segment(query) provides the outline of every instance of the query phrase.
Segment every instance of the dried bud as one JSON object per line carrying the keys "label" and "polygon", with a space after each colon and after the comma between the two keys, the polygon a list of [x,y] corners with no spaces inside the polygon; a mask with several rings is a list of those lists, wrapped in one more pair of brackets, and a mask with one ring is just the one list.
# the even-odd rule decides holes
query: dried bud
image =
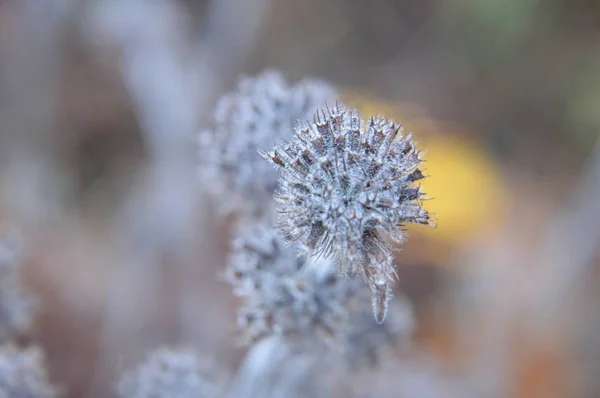
{"label": "dried bud", "polygon": [[125,375],[119,382],[117,389],[118,396],[122,398],[215,398],[225,397],[222,377],[215,370],[213,365],[201,362],[197,356],[190,351],[165,348],[159,348],[149,354],[147,360],[136,369]]}
{"label": "dried bud", "polygon": [[381,231],[399,244],[406,238],[402,226],[408,223],[431,224],[430,216],[421,205],[422,191],[414,183],[422,178],[420,153],[399,125],[384,118],[372,118],[365,124],[356,110],[337,104],[315,114],[314,123],[298,124],[295,128],[296,135],[290,142],[280,141],[271,152],[260,154],[282,169],[275,198],[281,205],[279,209],[279,228],[288,241],[299,242],[302,252],[315,256],[334,254],[342,272],[346,274],[362,273],[372,292],[375,318],[380,324],[384,320],[391,293],[390,285],[395,275],[390,247],[382,236]]}
{"label": "dried bud", "polygon": [[12,344],[5,344],[0,347],[0,397],[20,397],[53,398],[59,396],[59,392],[56,388],[52,386],[48,380],[44,364],[44,357],[42,352],[39,347],[33,346],[25,349],[21,349]]}
{"label": "dried bud", "polygon": [[263,162],[257,154],[257,148],[272,147],[278,138],[287,139],[293,136],[293,123],[298,119],[303,120],[311,116],[318,107],[322,106],[335,95],[334,90],[324,82],[313,80],[304,80],[293,86],[288,85],[280,72],[268,71],[254,78],[245,78],[239,84],[236,91],[226,95],[219,101],[214,116],[213,127],[201,133],[199,137],[200,151],[200,167],[201,177],[214,194],[218,195],[223,210],[228,212],[242,208],[254,213],[264,213],[270,206],[278,175],[273,169]]}
{"label": "dried bud", "polygon": [[244,305],[239,316],[241,326],[245,329],[246,340],[252,342],[271,335],[283,335],[294,347],[306,342],[310,344],[323,340],[339,344],[343,341],[347,332],[348,312],[361,287],[356,281],[349,280],[331,272],[330,264],[306,264],[306,257],[297,257],[294,249],[286,246],[275,230],[260,226],[255,226],[236,240],[233,254],[226,275],[229,282],[233,285],[235,294],[244,299]]}

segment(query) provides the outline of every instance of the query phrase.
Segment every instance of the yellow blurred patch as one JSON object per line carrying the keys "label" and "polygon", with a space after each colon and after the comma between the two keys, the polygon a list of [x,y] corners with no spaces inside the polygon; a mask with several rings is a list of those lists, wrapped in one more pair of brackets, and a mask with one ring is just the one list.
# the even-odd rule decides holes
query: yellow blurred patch
{"label": "yellow blurred patch", "polygon": [[424,111],[413,104],[399,103],[388,103],[372,98],[349,92],[344,98],[349,105],[358,108],[365,118],[380,114],[402,123],[406,132],[411,132],[419,148],[425,151],[424,173],[428,176],[422,183],[423,190],[432,200],[424,201],[424,207],[437,218],[437,229],[432,229],[424,226],[414,225],[409,226],[412,235],[418,235],[452,244],[459,244],[492,230],[502,216],[502,210],[507,201],[506,193],[501,178],[500,172],[484,150],[472,138],[465,135],[465,128],[461,126],[436,122],[430,119]]}

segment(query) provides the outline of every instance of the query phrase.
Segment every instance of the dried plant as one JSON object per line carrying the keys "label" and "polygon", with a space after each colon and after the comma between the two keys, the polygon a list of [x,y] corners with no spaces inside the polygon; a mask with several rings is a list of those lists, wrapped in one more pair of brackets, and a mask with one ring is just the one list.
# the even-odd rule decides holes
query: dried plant
{"label": "dried plant", "polygon": [[3,240],[0,244],[0,341],[5,341],[15,334],[21,334],[26,332],[30,325],[35,312],[36,306],[34,298],[27,293],[21,284],[19,272],[21,250],[20,250],[17,237],[9,234]]}
{"label": "dried plant", "polygon": [[25,349],[21,349],[11,343],[7,343],[0,346],[0,398],[52,398],[60,396],[57,388],[51,385],[47,377],[44,364],[44,357],[42,352],[39,347],[32,346]]}
{"label": "dried plant", "polygon": [[212,364],[202,362],[194,353],[186,350],[177,350],[169,348],[159,348],[149,354],[146,360],[135,369],[124,376],[119,382],[117,388],[118,396],[122,398],[216,398],[223,397],[225,393],[224,388],[223,377],[216,372]]}
{"label": "dried plant", "polygon": [[22,254],[22,250],[19,238],[14,231],[9,231],[3,238],[0,244],[0,386],[0,398],[14,398],[18,397],[27,398],[46,398],[57,397],[61,394],[56,387],[52,386],[47,377],[43,352],[40,347],[34,345],[24,348],[19,347],[13,342],[16,338],[28,332],[37,307],[35,300],[22,286],[19,274]]}
{"label": "dried plant", "polygon": [[411,304],[408,299],[398,296],[393,299],[394,308],[386,318],[386,322],[379,324],[374,320],[368,305],[362,305],[360,309],[353,313],[350,321],[351,327],[348,332],[346,349],[344,351],[344,362],[350,370],[357,371],[368,369],[376,369],[394,354],[394,347],[403,348],[404,344],[409,342],[415,327],[415,321]]}
{"label": "dried plant", "polygon": [[213,128],[200,133],[199,140],[200,173],[208,188],[220,198],[223,210],[227,212],[243,208],[252,213],[263,213],[269,209],[278,176],[277,172],[263,162],[256,152],[258,148],[272,147],[279,138],[285,139],[293,136],[293,123],[298,119],[306,119],[335,95],[334,89],[322,81],[307,79],[295,85],[289,85],[280,73],[268,70],[255,78],[247,77],[240,81],[236,90],[226,95],[219,101],[214,114]]}
{"label": "dried plant", "polygon": [[244,305],[239,313],[239,324],[244,330],[244,342],[253,342],[272,335],[283,336],[289,345],[300,346],[304,343],[312,345],[321,341],[340,343],[345,340],[348,329],[349,314],[361,289],[360,285],[331,271],[330,264],[306,264],[307,258],[302,256],[298,257],[294,249],[285,245],[283,240],[274,229],[261,225],[253,225],[234,242],[234,251],[226,273],[227,280],[233,285],[235,294],[244,299]]}
{"label": "dried plant", "polygon": [[281,140],[270,153],[260,152],[263,157],[282,169],[275,198],[281,205],[279,209],[279,228],[288,241],[300,243],[301,252],[314,256],[334,254],[338,265],[344,274],[362,274],[371,289],[373,309],[377,322],[381,323],[385,318],[395,272],[393,266],[392,249],[380,232],[386,232],[394,242],[401,243],[406,239],[402,226],[408,223],[431,224],[432,220],[421,204],[423,194],[415,182],[425,178],[420,168],[422,160],[409,135],[404,134],[402,127],[382,117],[375,117],[364,123],[357,111],[349,109],[339,103],[316,114],[313,123],[295,125],[295,137],[289,142]]}

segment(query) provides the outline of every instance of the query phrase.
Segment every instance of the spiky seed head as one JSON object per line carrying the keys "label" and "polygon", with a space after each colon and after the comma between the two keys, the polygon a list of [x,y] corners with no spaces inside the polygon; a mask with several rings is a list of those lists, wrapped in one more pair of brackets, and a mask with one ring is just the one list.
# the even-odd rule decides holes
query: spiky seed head
{"label": "spiky seed head", "polygon": [[44,356],[40,348],[35,346],[22,349],[12,344],[8,343],[0,346],[0,397],[19,397],[54,398],[60,396],[60,391],[49,382],[44,364]]}
{"label": "spiky seed head", "polygon": [[283,336],[294,347],[305,347],[304,343],[313,344],[317,341],[324,341],[336,344],[343,342],[347,330],[348,312],[362,287],[353,280],[342,278],[339,274],[332,272],[330,264],[306,264],[306,257],[298,257],[296,248],[287,247],[275,229],[260,225],[255,225],[246,231],[235,241],[233,254],[226,272],[227,280],[233,285],[234,293],[243,299],[244,304],[239,314],[239,324],[244,330],[244,342],[252,342],[274,335]]}
{"label": "spiky seed head", "polygon": [[430,224],[431,220],[426,210],[421,206],[422,192],[416,182],[425,178],[420,168],[422,161],[420,153],[402,127],[383,117],[373,117],[365,124],[357,111],[338,103],[317,112],[312,123],[295,125],[295,136],[289,142],[279,141],[271,152],[260,154],[282,169],[275,198],[279,203],[279,228],[288,241],[298,242],[302,251],[313,256],[334,254],[343,272],[349,274],[361,273],[372,290],[375,319],[383,323],[391,293],[390,285],[395,274],[391,249],[381,232],[400,244],[406,238],[402,227],[407,223]]}
{"label": "spiky seed head", "polygon": [[117,395],[122,398],[194,398],[205,397],[216,398],[225,396],[222,376],[215,371],[214,365],[202,361],[190,350],[161,347],[150,353],[145,361],[136,368],[123,376],[117,386]]}
{"label": "spiky seed head", "polygon": [[252,212],[264,212],[271,202],[277,179],[278,173],[260,159],[257,153],[258,148],[272,147],[278,138],[288,139],[294,135],[293,124],[295,120],[309,118],[318,107],[322,106],[335,95],[334,90],[326,83],[316,80],[304,80],[295,85],[289,85],[279,72],[267,71],[253,78],[248,77],[241,80],[236,90],[224,96],[217,105],[212,128],[202,132],[199,137],[199,146],[200,174],[206,185],[221,200],[222,208],[225,212],[243,209]]}

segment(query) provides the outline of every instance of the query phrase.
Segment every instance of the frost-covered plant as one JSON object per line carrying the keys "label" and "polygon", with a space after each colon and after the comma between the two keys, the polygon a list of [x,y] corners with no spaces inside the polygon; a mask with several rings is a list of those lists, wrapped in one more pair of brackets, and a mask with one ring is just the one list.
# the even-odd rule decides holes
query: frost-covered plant
{"label": "frost-covered plant", "polygon": [[0,243],[0,341],[5,341],[15,334],[26,332],[30,325],[36,308],[36,304],[33,298],[24,289],[21,283],[19,273],[20,257],[21,253],[17,243],[17,237],[8,235]]}
{"label": "frost-covered plant", "polygon": [[225,396],[222,376],[218,374],[210,364],[202,362],[195,354],[187,350],[166,348],[159,348],[149,354],[146,360],[135,369],[126,374],[119,382],[117,386],[117,393],[120,398],[217,398]]}
{"label": "frost-covered plant", "polygon": [[246,77],[240,81],[235,91],[225,95],[218,103],[214,114],[213,127],[199,134],[200,177],[206,181],[206,186],[218,196],[223,210],[227,212],[243,208],[253,213],[263,213],[269,209],[278,176],[277,172],[263,162],[257,154],[257,148],[271,147],[279,139],[291,138],[294,134],[293,123],[298,119],[303,120],[309,117],[335,95],[333,88],[321,81],[308,79],[290,86],[279,72],[267,71],[255,77]]}
{"label": "frost-covered plant", "polygon": [[18,238],[11,230],[2,237],[0,245],[0,388],[0,398],[49,398],[59,396],[59,390],[49,383],[44,366],[44,356],[40,347],[33,345],[25,348],[21,348],[11,342],[15,337],[28,331],[37,306],[34,298],[25,291],[20,281],[19,270],[22,252]]}
{"label": "frost-covered plant", "polygon": [[361,310],[354,312],[350,321],[351,325],[347,338],[347,346],[344,351],[347,367],[353,370],[359,370],[367,368],[377,368],[387,359],[392,356],[395,347],[401,348],[411,338],[415,325],[411,303],[405,298],[396,297],[393,299],[394,307],[383,324],[379,324],[374,320],[368,305],[363,305]]}
{"label": "frost-covered plant", "polygon": [[391,295],[391,286],[395,273],[391,248],[382,232],[399,244],[405,240],[404,225],[408,223],[431,224],[431,217],[421,205],[422,192],[415,182],[425,178],[420,168],[422,160],[409,135],[404,134],[402,127],[383,117],[375,117],[364,123],[358,112],[339,104],[315,113],[314,122],[295,125],[295,135],[291,141],[280,140],[270,153],[261,152],[262,156],[282,170],[275,198],[279,203],[279,229],[288,241],[299,243],[302,252],[314,256],[335,254],[336,262],[344,274],[362,274],[372,292],[372,305],[377,322],[383,322]]}
{"label": "frost-covered plant", "polygon": [[244,341],[251,342],[274,335],[283,336],[291,346],[299,346],[303,343],[313,344],[320,341],[340,343],[345,339],[348,328],[349,313],[362,286],[332,271],[330,264],[307,264],[304,256],[298,257],[294,249],[285,245],[283,240],[275,230],[261,225],[255,225],[250,228],[234,242],[234,251],[226,272],[227,280],[233,285],[235,294],[245,301],[240,313],[238,322],[244,331]]}
{"label": "frost-covered plant", "polygon": [[10,343],[7,343],[0,346],[0,398],[53,398],[59,396],[59,392],[49,381],[47,377],[44,365],[44,357],[42,352],[39,347],[33,346],[23,349],[21,349]]}

